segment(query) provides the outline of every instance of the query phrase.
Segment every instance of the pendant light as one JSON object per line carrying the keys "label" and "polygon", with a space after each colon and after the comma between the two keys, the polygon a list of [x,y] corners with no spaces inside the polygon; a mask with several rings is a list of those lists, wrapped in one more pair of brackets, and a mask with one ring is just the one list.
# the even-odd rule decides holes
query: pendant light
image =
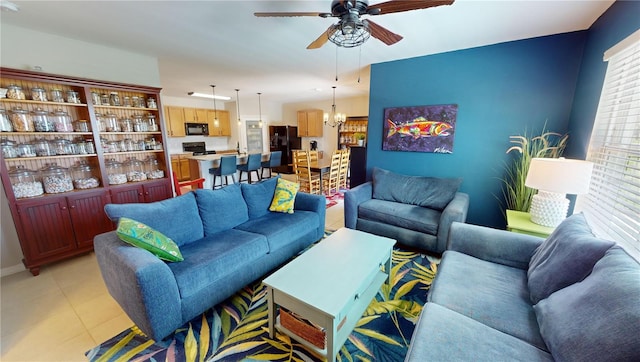
{"label": "pendant light", "polygon": [[214,109],[214,127],[218,128],[220,124],[219,121],[217,111],[216,100],[215,89],[215,85],[209,85],[212,87],[213,91]]}
{"label": "pendant light", "polygon": [[259,127],[262,128],[263,124],[261,116],[261,94],[262,93],[258,92],[259,100]]}
{"label": "pendant light", "polygon": [[239,97],[239,89],[235,89],[236,93],[236,97],[237,111],[237,123],[239,127],[241,124],[240,112]]}

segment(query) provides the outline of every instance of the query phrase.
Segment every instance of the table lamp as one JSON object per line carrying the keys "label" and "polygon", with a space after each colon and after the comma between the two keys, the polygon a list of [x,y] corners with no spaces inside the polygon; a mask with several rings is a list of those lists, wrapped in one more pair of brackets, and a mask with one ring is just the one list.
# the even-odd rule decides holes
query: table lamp
{"label": "table lamp", "polygon": [[555,227],[566,218],[569,204],[566,194],[583,194],[588,192],[593,163],[586,161],[561,158],[532,158],[525,182],[525,186],[538,190],[537,194],[533,196],[530,210],[531,222],[548,227]]}

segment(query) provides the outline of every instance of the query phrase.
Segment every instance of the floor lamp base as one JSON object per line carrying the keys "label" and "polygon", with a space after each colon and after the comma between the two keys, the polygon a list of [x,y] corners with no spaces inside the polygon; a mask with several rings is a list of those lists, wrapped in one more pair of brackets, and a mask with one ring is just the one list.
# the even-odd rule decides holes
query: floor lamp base
{"label": "floor lamp base", "polygon": [[555,227],[565,219],[568,211],[569,201],[564,194],[542,191],[539,190],[537,194],[533,196],[530,209],[531,221],[537,224],[549,227]]}

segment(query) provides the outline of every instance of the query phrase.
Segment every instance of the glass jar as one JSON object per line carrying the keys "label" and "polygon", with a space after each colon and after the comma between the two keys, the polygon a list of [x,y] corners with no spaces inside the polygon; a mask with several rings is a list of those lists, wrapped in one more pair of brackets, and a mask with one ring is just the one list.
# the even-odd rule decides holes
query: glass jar
{"label": "glass jar", "polygon": [[121,163],[114,159],[110,159],[105,162],[106,171],[108,176],[108,181],[110,185],[123,184],[127,182],[127,177],[123,167],[122,163]]}
{"label": "glass jar", "polygon": [[100,113],[95,113],[95,118],[96,116],[98,126],[99,128],[99,132],[106,132],[106,124],[103,115]]}
{"label": "glass jar", "polygon": [[101,98],[99,93],[94,91],[91,92],[91,96],[92,104],[95,105],[101,105]]}
{"label": "glass jar", "polygon": [[148,179],[159,179],[164,177],[164,171],[160,169],[158,161],[155,157],[150,156],[144,161],[145,167],[145,172],[147,176]]}
{"label": "glass jar", "polygon": [[86,161],[79,161],[78,163],[70,168],[73,181],[73,185],[75,189],[85,189],[94,188],[99,186],[99,182],[98,178],[94,176],[94,168]]}
{"label": "glass jar", "polygon": [[104,152],[108,153],[112,153],[121,152],[121,143],[118,141],[105,141],[107,142],[103,144],[105,145]]}
{"label": "glass jar", "polygon": [[55,132],[55,128],[54,123],[48,116],[46,111],[39,107],[31,112],[31,116],[34,124],[35,131],[40,132]]}
{"label": "glass jar", "polygon": [[9,99],[20,100],[24,100],[26,99],[25,94],[20,86],[14,84],[10,84],[7,88],[7,92],[6,97]]}
{"label": "glass jar", "polygon": [[38,87],[33,87],[35,88],[31,88],[31,99],[35,101],[47,102],[48,101],[46,92],[44,88]]}
{"label": "glass jar", "polygon": [[31,157],[36,157],[35,146],[31,143],[26,142],[28,143],[22,143],[17,145],[16,147],[18,155],[18,157],[24,158]]}
{"label": "glass jar", "polygon": [[128,138],[123,140],[124,151],[130,152],[135,151],[139,151],[138,147],[138,143],[131,139],[132,138]]}
{"label": "glass jar", "polygon": [[133,116],[133,121],[134,131],[137,132],[143,132],[147,131],[147,125],[146,120],[144,120],[142,115],[137,114]]}
{"label": "glass jar", "polygon": [[32,197],[42,195],[44,192],[43,186],[36,171],[30,170],[25,168],[23,165],[12,166],[8,173],[15,197],[18,198]]}
{"label": "glass jar", "polygon": [[111,92],[109,97],[110,105],[113,106],[121,106],[120,98],[117,92]]}
{"label": "glass jar", "polygon": [[50,164],[47,164],[41,169],[42,181],[44,188],[45,193],[59,193],[68,192],[73,190],[73,182],[68,169],[58,166],[55,162]]}
{"label": "glass jar", "polygon": [[86,141],[81,137],[77,137],[72,141],[74,148],[76,154],[84,155],[89,153],[86,146]]}
{"label": "glass jar", "polygon": [[148,98],[147,101],[147,108],[153,109],[157,109],[157,107],[156,100],[153,98]]}
{"label": "glass jar", "polygon": [[126,172],[127,182],[136,182],[143,181],[147,180],[147,177],[143,167],[143,163],[139,160],[135,158],[128,158],[123,165]]}
{"label": "glass jar", "polygon": [[51,156],[55,156],[56,154],[55,147],[53,147],[51,143],[48,140],[40,138],[41,139],[36,139],[33,144],[34,144],[35,150],[36,155],[40,157]]}
{"label": "glass jar", "polygon": [[156,121],[156,118],[154,114],[148,114],[146,118],[147,118],[147,127],[149,132],[157,132],[159,129],[158,125]]}
{"label": "glass jar", "polygon": [[110,102],[109,95],[108,95],[104,93],[100,95],[101,101],[101,105],[106,105],[106,106],[110,105]]}
{"label": "glass jar", "polygon": [[13,131],[13,127],[9,118],[5,110],[5,109],[0,108],[0,132],[11,132]]}
{"label": "glass jar", "polygon": [[72,122],[73,124],[73,128],[75,132],[91,132],[90,123],[88,120],[77,120]]}
{"label": "glass jar", "polygon": [[59,109],[51,113],[49,117],[50,117],[55,127],[56,132],[73,132],[73,127],[71,118],[68,113],[62,110],[63,109]]}
{"label": "glass jar", "polygon": [[95,147],[93,139],[87,139],[86,141],[86,145],[87,153],[90,154],[95,154]]}
{"label": "glass jar", "polygon": [[66,93],[66,100],[68,103],[79,104],[81,103],[78,92],[72,90],[68,90]]}
{"label": "glass jar", "polygon": [[120,128],[122,132],[133,132],[134,129],[133,126],[132,120],[129,118],[124,117],[120,119]]}
{"label": "glass jar", "polygon": [[51,144],[57,155],[71,155],[75,154],[75,147],[71,141],[66,139],[65,139],[57,137],[55,139],[51,141]]}
{"label": "glass jar", "polygon": [[64,101],[62,90],[58,89],[52,89],[51,92],[51,97],[53,102],[63,103]]}
{"label": "glass jar", "polygon": [[131,99],[129,96],[124,96],[123,99],[123,106],[126,107],[130,107],[132,106]]}
{"label": "glass jar", "polygon": [[17,158],[18,156],[18,152],[16,146],[16,142],[12,140],[10,140],[5,137],[1,138],[0,139],[0,145],[2,154],[5,159],[13,158]]}
{"label": "glass jar", "polygon": [[138,108],[144,108],[144,102],[140,97],[136,96],[132,96],[131,98],[132,106]]}
{"label": "glass jar", "polygon": [[33,121],[31,116],[28,111],[23,109],[20,107],[14,107],[10,112],[9,116],[12,123],[13,128],[15,132],[34,132],[35,130]]}
{"label": "glass jar", "polygon": [[154,150],[156,145],[156,142],[154,137],[150,137],[146,139],[145,140],[145,150]]}
{"label": "glass jar", "polygon": [[112,113],[107,113],[104,117],[105,128],[106,132],[121,132],[120,124],[119,123],[116,115]]}

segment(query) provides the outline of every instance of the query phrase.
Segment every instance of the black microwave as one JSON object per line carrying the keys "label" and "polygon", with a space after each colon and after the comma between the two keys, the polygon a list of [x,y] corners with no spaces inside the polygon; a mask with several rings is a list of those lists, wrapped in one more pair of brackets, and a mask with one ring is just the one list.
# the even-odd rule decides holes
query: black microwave
{"label": "black microwave", "polygon": [[202,123],[185,123],[185,131],[186,135],[193,135],[208,136],[209,134],[208,124]]}

